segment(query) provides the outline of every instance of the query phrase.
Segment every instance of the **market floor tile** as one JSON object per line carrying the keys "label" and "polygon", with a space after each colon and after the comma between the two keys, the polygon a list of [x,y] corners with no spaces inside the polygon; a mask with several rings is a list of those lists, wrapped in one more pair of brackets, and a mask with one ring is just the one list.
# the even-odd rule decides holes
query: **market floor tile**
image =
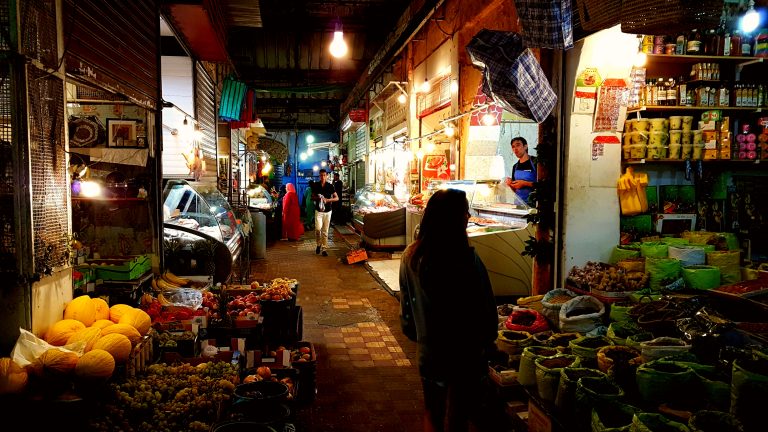
{"label": "market floor tile", "polygon": [[251,261],[251,278],[262,281],[278,277],[296,278],[299,282],[297,302],[303,308],[303,339],[313,343],[317,352],[316,377],[317,391],[315,400],[299,406],[296,412],[296,426],[300,432],[340,431],[357,432],[422,431],[423,404],[420,380],[416,364],[416,345],[403,335],[399,326],[399,302],[370,273],[362,263],[349,265],[343,261],[350,245],[355,246],[355,236],[346,231],[342,234],[335,229],[329,240],[329,257],[314,254],[314,232],[308,232],[298,242],[276,242],[268,244],[266,258]]}

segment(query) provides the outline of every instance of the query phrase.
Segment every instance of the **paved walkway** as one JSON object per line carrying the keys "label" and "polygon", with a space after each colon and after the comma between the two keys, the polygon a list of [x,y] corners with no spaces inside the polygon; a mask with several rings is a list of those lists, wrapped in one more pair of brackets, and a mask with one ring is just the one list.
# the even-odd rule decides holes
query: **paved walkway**
{"label": "paved walkway", "polygon": [[297,242],[278,241],[268,245],[266,259],[251,261],[251,278],[262,281],[278,277],[296,278],[300,285],[297,302],[303,309],[303,339],[313,343],[317,352],[317,399],[297,411],[297,425],[302,432],[336,431],[357,432],[421,431],[423,406],[420,380],[416,366],[416,345],[402,335],[399,325],[399,302],[371,274],[362,263],[348,265],[343,261],[350,244],[356,244],[358,238],[353,234],[343,235],[335,230],[327,258],[314,253],[314,233],[310,232]]}

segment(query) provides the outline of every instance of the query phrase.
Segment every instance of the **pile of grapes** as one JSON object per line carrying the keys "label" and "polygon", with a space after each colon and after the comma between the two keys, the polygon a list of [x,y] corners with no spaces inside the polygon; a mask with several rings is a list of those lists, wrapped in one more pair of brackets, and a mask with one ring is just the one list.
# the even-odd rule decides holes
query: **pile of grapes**
{"label": "pile of grapes", "polygon": [[212,423],[216,422],[221,406],[231,399],[235,386],[239,381],[237,367],[225,362],[209,362],[198,366],[157,364],[149,366],[146,374],[129,380],[123,384],[111,384],[110,399],[104,402],[103,410],[100,415],[91,421],[91,431],[157,431],[161,432],[188,431],[209,431]]}

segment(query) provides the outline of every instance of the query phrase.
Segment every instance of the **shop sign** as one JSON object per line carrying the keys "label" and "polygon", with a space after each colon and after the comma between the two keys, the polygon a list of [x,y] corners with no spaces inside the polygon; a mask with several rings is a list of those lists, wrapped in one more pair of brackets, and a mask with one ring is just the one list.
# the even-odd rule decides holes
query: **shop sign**
{"label": "shop sign", "polygon": [[595,105],[597,98],[597,92],[602,80],[596,68],[590,67],[585,69],[577,76],[575,89],[573,111],[574,114],[593,114],[595,109]]}
{"label": "shop sign", "polygon": [[352,122],[358,123],[363,122],[367,122],[367,113],[365,109],[353,109],[349,111],[348,115]]}

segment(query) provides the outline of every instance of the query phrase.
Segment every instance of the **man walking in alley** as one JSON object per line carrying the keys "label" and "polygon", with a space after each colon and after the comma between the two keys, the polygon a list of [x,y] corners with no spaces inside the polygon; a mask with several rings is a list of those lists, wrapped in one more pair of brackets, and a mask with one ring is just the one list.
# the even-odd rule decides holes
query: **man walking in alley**
{"label": "man walking in alley", "polygon": [[337,202],[339,198],[332,184],[327,181],[327,171],[322,168],[319,172],[320,181],[312,184],[312,199],[315,205],[315,228],[316,246],[315,253],[318,254],[322,253],[323,256],[328,256],[327,250],[328,246],[328,234],[332,212],[332,203]]}

